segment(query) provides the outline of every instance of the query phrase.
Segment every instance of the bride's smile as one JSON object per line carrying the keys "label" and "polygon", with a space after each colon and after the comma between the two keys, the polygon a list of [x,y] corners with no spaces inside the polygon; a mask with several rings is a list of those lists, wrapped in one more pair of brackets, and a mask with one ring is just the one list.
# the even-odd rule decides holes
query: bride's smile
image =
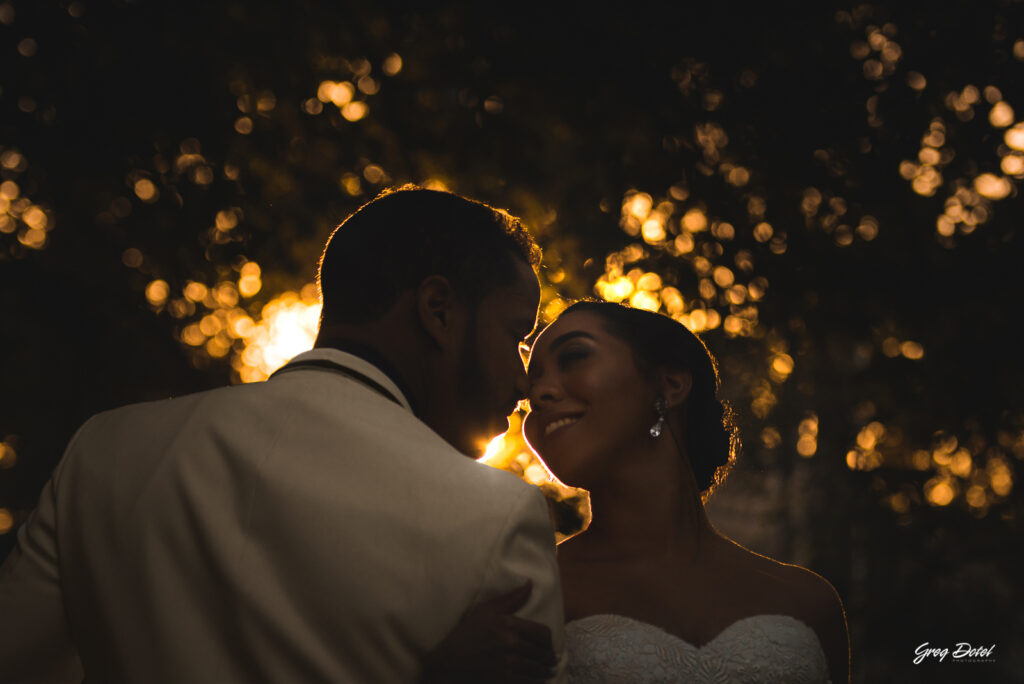
{"label": "bride's smile", "polygon": [[545,437],[562,428],[576,423],[581,417],[581,415],[575,415],[554,419],[547,423],[543,433]]}

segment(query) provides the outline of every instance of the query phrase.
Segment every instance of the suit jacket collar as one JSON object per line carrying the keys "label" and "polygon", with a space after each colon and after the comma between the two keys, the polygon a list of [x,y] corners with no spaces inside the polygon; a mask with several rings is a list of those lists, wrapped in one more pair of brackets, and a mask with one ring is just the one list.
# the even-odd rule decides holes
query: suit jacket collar
{"label": "suit jacket collar", "polygon": [[[381,366],[389,367],[385,361],[371,351],[360,347],[346,345],[347,351],[331,347],[318,347],[302,353],[291,359],[285,366],[286,367],[301,361],[326,361],[352,370],[369,378],[389,391],[403,408],[415,414],[410,400],[411,396],[393,370],[390,375]],[[369,360],[365,356],[371,356],[373,360]]]}

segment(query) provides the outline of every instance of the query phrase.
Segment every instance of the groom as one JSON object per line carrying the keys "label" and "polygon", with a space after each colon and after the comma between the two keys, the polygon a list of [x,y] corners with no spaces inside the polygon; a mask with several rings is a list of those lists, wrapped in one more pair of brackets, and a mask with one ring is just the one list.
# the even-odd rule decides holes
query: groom
{"label": "groom", "polygon": [[[458,654],[447,637],[472,606],[505,604],[511,613],[480,622],[504,640],[546,624],[559,661],[563,652],[562,601],[548,511],[539,490],[473,460],[527,391],[518,345],[534,328],[540,292],[535,273],[540,251],[515,217],[452,194],[407,186],[374,199],[342,223],[329,240],[319,268],[323,311],[315,349],[299,355],[264,383],[228,387],[160,402],[128,406],[94,416],[76,433],[0,575],[0,681],[57,681],[84,677],[93,682],[412,682],[443,652]],[[502,676],[536,666],[512,655]],[[501,596],[530,580],[530,594]]]}

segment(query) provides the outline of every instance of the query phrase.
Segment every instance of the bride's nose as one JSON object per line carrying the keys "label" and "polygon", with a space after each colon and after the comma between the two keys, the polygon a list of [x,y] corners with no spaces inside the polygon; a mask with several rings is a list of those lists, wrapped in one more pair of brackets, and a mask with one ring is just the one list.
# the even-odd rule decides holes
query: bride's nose
{"label": "bride's nose", "polygon": [[548,376],[543,376],[531,383],[528,395],[531,407],[535,409],[552,404],[560,400],[564,396],[564,392],[558,383]]}

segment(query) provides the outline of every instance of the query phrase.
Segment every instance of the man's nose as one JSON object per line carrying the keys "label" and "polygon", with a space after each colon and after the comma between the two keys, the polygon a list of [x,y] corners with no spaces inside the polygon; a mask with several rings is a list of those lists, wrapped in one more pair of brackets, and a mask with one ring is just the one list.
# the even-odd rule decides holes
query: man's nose
{"label": "man's nose", "polygon": [[515,383],[515,390],[518,400],[529,398],[530,388],[530,382],[524,365],[518,363],[517,368],[517,373]]}

